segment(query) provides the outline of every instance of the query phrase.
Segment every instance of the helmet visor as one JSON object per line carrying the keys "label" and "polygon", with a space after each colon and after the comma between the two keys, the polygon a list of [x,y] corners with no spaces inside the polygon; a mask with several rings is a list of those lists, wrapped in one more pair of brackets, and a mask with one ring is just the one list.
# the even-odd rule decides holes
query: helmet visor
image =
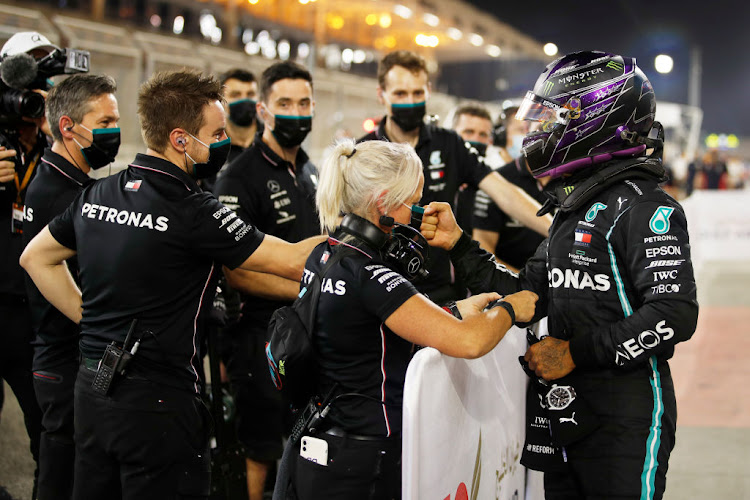
{"label": "helmet visor", "polygon": [[526,95],[517,112],[516,117],[517,120],[535,121],[545,124],[567,124],[568,120],[568,110],[565,108],[556,104],[529,91]]}

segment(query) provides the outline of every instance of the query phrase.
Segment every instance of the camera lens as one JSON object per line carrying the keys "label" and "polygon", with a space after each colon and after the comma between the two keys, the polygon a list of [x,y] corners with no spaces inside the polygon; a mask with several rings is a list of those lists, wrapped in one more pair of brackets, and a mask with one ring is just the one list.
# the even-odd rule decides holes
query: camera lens
{"label": "camera lens", "polygon": [[43,96],[35,92],[25,90],[21,91],[13,89],[7,89],[2,95],[0,99],[0,113],[7,115],[11,115],[32,118],[41,118],[44,114],[44,109],[45,101]]}

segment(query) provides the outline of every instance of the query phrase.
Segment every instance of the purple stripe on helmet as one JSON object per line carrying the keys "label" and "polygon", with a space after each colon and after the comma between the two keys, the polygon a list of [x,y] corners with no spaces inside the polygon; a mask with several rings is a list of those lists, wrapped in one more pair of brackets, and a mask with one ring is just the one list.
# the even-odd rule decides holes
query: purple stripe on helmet
{"label": "purple stripe on helmet", "polygon": [[623,57],[624,67],[625,65],[624,72],[625,74],[629,74],[633,72],[636,64],[636,62],[635,58]]}
{"label": "purple stripe on helmet", "polygon": [[646,145],[639,145],[634,147],[610,153],[606,153],[589,157],[582,158],[559,166],[549,170],[540,175],[534,175],[535,179],[547,176],[554,178],[576,171],[582,167],[611,160],[614,157],[620,157],[633,156],[646,150]]}
{"label": "purple stripe on helmet", "polygon": [[632,156],[640,153],[646,150],[647,148],[646,144],[643,144],[630,148],[612,152],[612,155],[616,157]]}

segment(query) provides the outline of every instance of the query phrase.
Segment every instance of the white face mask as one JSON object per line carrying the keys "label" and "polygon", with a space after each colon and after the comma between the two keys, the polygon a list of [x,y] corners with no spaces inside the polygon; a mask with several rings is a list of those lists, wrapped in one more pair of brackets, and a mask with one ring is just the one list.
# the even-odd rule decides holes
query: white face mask
{"label": "white face mask", "polygon": [[523,135],[517,135],[512,137],[511,145],[506,147],[506,150],[512,158],[516,158],[520,156],[524,137]]}

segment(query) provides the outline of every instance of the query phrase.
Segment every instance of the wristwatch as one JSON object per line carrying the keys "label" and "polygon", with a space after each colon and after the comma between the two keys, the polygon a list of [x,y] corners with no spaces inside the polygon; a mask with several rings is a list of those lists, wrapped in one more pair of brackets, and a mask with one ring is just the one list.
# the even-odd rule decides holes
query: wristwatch
{"label": "wristwatch", "polygon": [[545,397],[548,409],[557,410],[561,410],[567,408],[572,403],[576,396],[575,390],[570,386],[562,386],[554,384]]}

